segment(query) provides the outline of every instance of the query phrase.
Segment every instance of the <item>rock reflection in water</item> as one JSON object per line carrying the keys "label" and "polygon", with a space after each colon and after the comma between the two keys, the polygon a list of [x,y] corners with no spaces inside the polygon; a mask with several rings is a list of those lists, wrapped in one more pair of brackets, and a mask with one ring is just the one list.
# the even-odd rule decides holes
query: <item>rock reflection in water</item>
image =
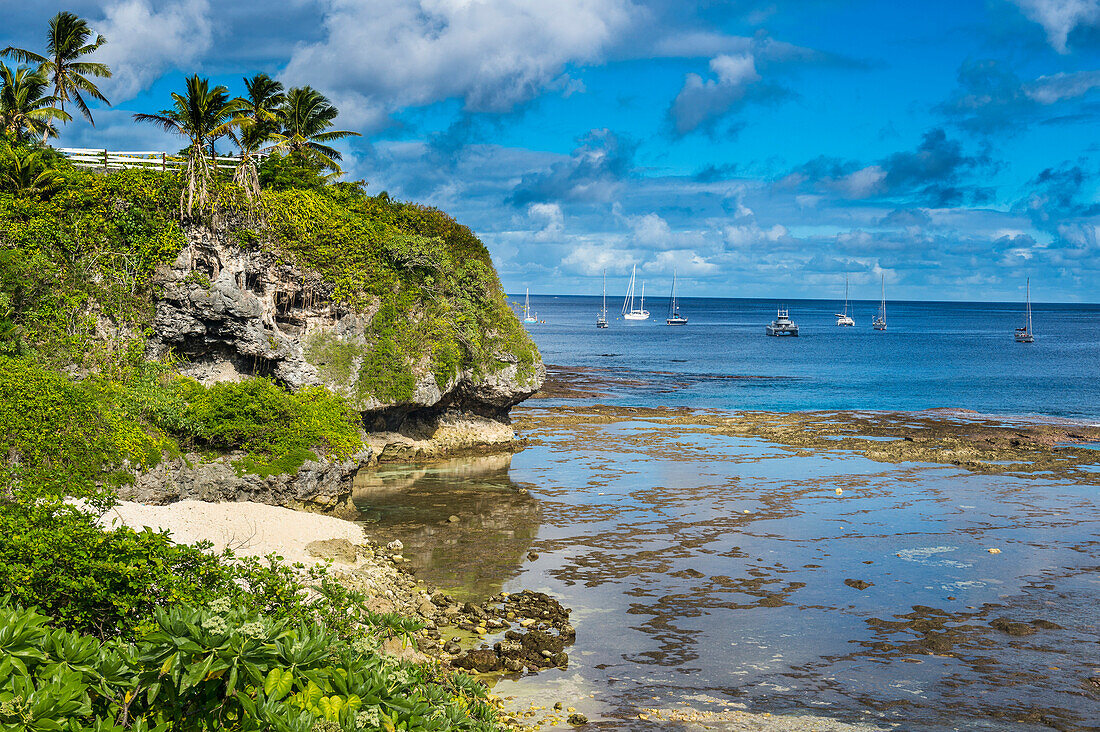
{"label": "rock reflection in water", "polygon": [[416,576],[466,599],[482,599],[500,591],[504,582],[516,575],[540,524],[539,504],[522,487],[511,481],[508,475],[512,454],[471,457],[417,465],[386,465],[363,471],[355,478],[353,498],[369,536],[382,544],[398,538],[404,545],[403,555],[410,560]]}

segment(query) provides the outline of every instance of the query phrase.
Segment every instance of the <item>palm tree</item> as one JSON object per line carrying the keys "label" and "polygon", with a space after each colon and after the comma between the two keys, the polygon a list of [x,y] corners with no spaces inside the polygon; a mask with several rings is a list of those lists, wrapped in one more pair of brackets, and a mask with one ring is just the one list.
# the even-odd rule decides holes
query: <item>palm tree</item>
{"label": "palm tree", "polygon": [[284,101],[283,84],[262,73],[244,79],[247,95],[238,99],[239,110],[236,122],[240,131],[232,138],[241,150],[241,161],[234,173],[234,181],[244,189],[249,199],[258,194],[260,190],[258,170],[256,160],[264,145],[272,140],[278,129],[278,118],[277,111]]}
{"label": "palm tree", "polygon": [[66,102],[73,101],[83,115],[94,125],[94,121],[85,100],[85,95],[111,105],[89,77],[109,78],[111,74],[109,67],[104,64],[78,60],[84,56],[90,54],[107,42],[102,35],[96,34],[94,42],[89,42],[93,34],[86,21],[70,12],[62,11],[50,20],[47,38],[47,54],[43,55],[10,46],[0,50],[0,56],[14,56],[19,62],[39,64],[39,71],[53,87],[53,96],[57,98],[60,109],[64,111]]}
{"label": "palm tree", "polygon": [[310,155],[317,158],[325,167],[337,172],[341,171],[337,162],[341,159],[341,154],[325,143],[351,136],[360,136],[355,131],[329,130],[338,111],[323,94],[309,86],[290,88],[284,103],[279,110],[279,121],[282,129],[275,137],[279,147],[293,153]]}
{"label": "palm tree", "polygon": [[180,206],[181,218],[190,216],[197,202],[201,212],[208,204],[208,183],[212,173],[211,159],[215,140],[231,133],[240,105],[238,100],[230,98],[226,87],[221,85],[210,88],[209,79],[194,75],[186,80],[186,94],[173,93],[174,107],[154,114],[133,114],[135,121],[154,124],[169,132],[188,138],[187,159],[185,173],[186,185],[181,193]]}
{"label": "palm tree", "polygon": [[0,152],[0,157],[7,162],[0,174],[0,190],[9,190],[18,194],[27,194],[44,197],[56,192],[63,186],[64,180],[57,170],[49,164],[45,150],[33,150],[21,149],[6,145]]}
{"label": "palm tree", "polygon": [[0,126],[5,134],[15,143],[28,142],[27,132],[36,137],[40,135],[45,139],[58,134],[54,124],[56,120],[69,121],[72,116],[55,106],[58,98],[48,94],[48,83],[43,75],[26,67],[20,67],[15,71],[0,62]]}

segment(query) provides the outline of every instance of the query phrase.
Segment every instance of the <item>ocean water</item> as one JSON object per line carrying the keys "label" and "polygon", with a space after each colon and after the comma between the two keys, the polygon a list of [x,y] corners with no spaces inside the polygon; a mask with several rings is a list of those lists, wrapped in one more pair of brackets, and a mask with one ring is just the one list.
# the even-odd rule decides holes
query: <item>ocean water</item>
{"label": "ocean water", "polygon": [[[840,729],[832,721],[903,732],[1079,732],[1100,730],[1100,577],[1100,497],[1096,482],[1045,472],[1017,475],[970,471],[965,465],[879,462],[842,448],[810,451],[709,429],[682,416],[672,425],[661,410],[604,409],[597,420],[583,415],[586,404],[727,410],[966,409],[996,415],[1100,421],[1100,305],[1034,305],[1035,344],[1016,344],[1011,336],[1023,318],[1020,304],[890,303],[884,334],[869,327],[877,303],[855,302],[853,329],[834,326],[836,302],[786,302],[803,335],[796,339],[763,335],[778,303],[764,300],[684,299],[685,328],[666,327],[663,301],[648,301],[653,319],[639,323],[615,319],[622,301],[612,304],[610,329],[594,328],[598,297],[533,297],[540,323],[527,325],[547,364],[565,376],[566,390],[516,406],[512,414],[527,443],[519,453],[417,465],[387,465],[357,477],[355,498],[367,533],[377,541],[402,540],[417,576],[469,600],[526,588],[548,592],[572,608],[577,635],[568,669],[499,678],[493,690],[515,707],[573,705],[602,730],[665,729],[652,721],[653,709],[721,711],[736,705],[761,715],[747,725],[708,723],[710,730]],[[1025,635],[1009,634],[1004,623],[1024,624]]]}
{"label": "ocean water", "polygon": [[[627,405],[792,411],[827,409],[919,410],[934,408],[967,409],[990,414],[1057,417],[1095,421],[1100,418],[1100,305],[1033,304],[1035,344],[1019,344],[1013,340],[1013,329],[1023,324],[1023,303],[887,302],[888,331],[876,332],[870,326],[879,302],[854,301],[848,309],[858,324],[854,327],[836,327],[834,314],[844,305],[836,301],[680,298],[681,313],[690,319],[686,327],[665,326],[667,299],[647,299],[650,321],[624,321],[619,317],[622,299],[608,297],[610,328],[602,330],[594,328],[600,297],[531,295],[531,306],[542,322],[526,325],[547,364],[608,371],[626,377],[645,374],[653,388],[612,395],[604,402]],[[802,331],[798,338],[767,338],[763,328],[784,305]],[[521,310],[523,295],[509,297]]]}

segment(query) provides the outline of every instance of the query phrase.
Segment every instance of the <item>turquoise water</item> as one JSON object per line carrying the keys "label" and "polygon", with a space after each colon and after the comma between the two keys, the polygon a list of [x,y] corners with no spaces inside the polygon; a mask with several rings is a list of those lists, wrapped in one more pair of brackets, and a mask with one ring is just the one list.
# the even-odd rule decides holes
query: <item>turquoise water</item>
{"label": "turquoise water", "polygon": [[[993,414],[1050,416],[1089,420],[1100,418],[1100,305],[1034,305],[1035,344],[1017,344],[1012,331],[1023,322],[1021,303],[888,303],[888,331],[875,332],[870,323],[879,303],[855,301],[849,309],[858,324],[854,327],[836,327],[834,314],[842,303],[817,300],[681,299],[681,312],[690,318],[687,327],[665,326],[666,300],[646,300],[652,319],[640,322],[620,320],[621,299],[609,299],[609,329],[594,328],[599,297],[531,296],[532,308],[544,322],[527,326],[546,363],[575,368],[607,369],[623,376],[646,374],[651,388],[610,394],[603,402],[639,406],[683,406],[728,409],[806,410],[829,409],[922,410],[932,408],[958,408]],[[774,318],[777,305],[789,305],[791,317],[802,328],[799,338],[765,337],[764,326]]]}

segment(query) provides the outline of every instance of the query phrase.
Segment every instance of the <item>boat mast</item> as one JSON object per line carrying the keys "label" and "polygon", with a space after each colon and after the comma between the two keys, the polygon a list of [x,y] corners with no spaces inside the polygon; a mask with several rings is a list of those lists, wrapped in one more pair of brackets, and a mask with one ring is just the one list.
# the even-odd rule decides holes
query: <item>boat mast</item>
{"label": "boat mast", "polygon": [[846,272],[845,304],[844,309],[844,314],[846,317],[848,313],[849,297],[849,293],[848,276]]}
{"label": "boat mast", "polygon": [[1030,289],[1029,278],[1027,278],[1026,283],[1027,314],[1027,331],[1028,335],[1032,335],[1032,320],[1030,300]]}
{"label": "boat mast", "polygon": [[644,311],[644,282],[643,280],[641,292],[640,311]]}
{"label": "boat mast", "polygon": [[605,321],[606,319],[607,310],[606,303],[606,270],[604,270],[603,275],[603,314]]}
{"label": "boat mast", "polygon": [[674,268],[674,277],[671,291],[670,295],[669,314],[668,312],[669,317],[673,316],[677,312],[676,303],[675,293],[676,279],[676,272]]}
{"label": "boat mast", "polygon": [[885,321],[885,294],[884,273],[882,276],[882,291],[881,298],[882,296],[881,307],[881,318],[884,323]]}
{"label": "boat mast", "polygon": [[529,315],[529,288],[527,288],[525,294],[525,299],[524,314],[525,320]]}

